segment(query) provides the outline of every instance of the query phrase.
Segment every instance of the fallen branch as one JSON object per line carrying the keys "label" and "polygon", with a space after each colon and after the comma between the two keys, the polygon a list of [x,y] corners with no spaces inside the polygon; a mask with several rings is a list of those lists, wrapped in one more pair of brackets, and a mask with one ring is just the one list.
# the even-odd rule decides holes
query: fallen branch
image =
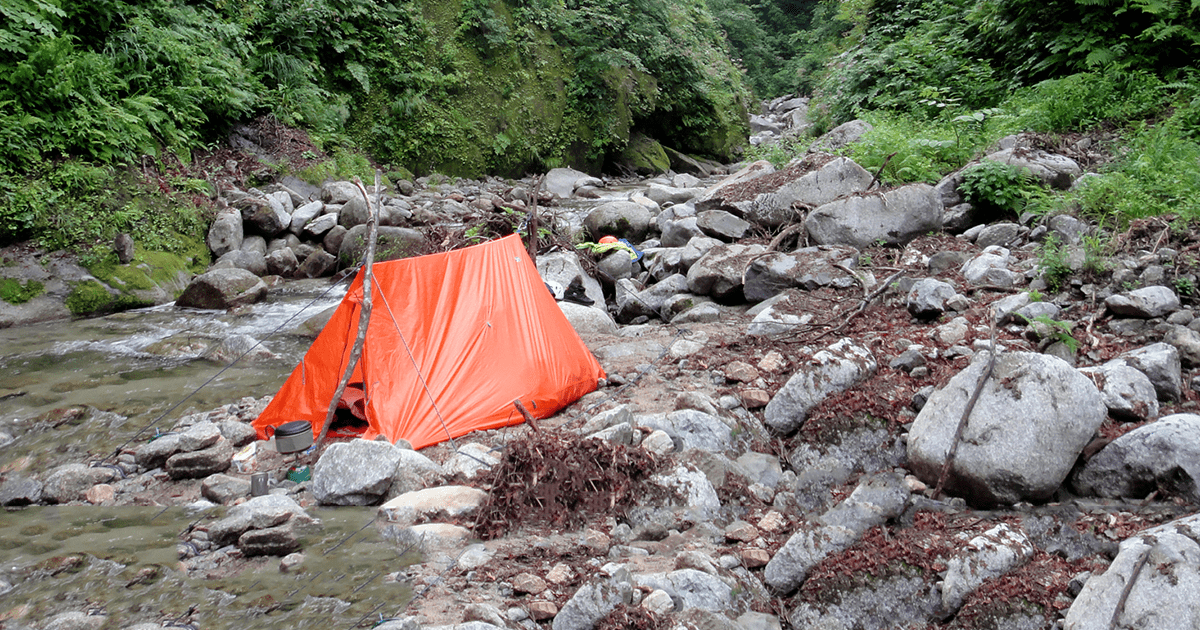
{"label": "fallen branch", "polygon": [[879,183],[881,175],[883,171],[891,160],[898,152],[893,152],[887,156],[879,168],[874,175],[866,190],[870,190],[876,183]]}
{"label": "fallen branch", "polygon": [[535,432],[540,433],[541,429],[536,420],[528,410],[524,406],[519,399],[514,399],[513,404],[526,421]]}
{"label": "fallen branch", "polygon": [[965,408],[959,422],[932,496],[934,500],[938,499],[942,492],[950,470],[956,455],[957,450],[971,413],[979,398],[983,388],[994,368],[996,356],[998,352],[996,333],[995,316],[991,319],[991,348],[988,362],[976,383],[976,387]]}
{"label": "fallen branch", "polygon": [[[308,461],[309,464],[313,463],[325,440],[337,409],[338,404],[362,354],[371,312],[372,280],[372,268],[377,236],[377,207],[372,202],[360,179],[356,176],[353,181],[359,190],[368,207],[368,244],[364,259],[362,291],[363,295],[360,311],[357,335],[345,370],[330,401],[325,420]],[[375,189],[377,196],[380,190],[381,172],[375,171]]]}
{"label": "fallen branch", "polygon": [[[1140,555],[1133,569],[1129,578],[1126,582],[1121,593],[1109,624],[1110,630],[1116,630],[1119,620],[1123,612],[1134,583],[1138,577],[1142,569],[1147,562],[1151,551],[1151,547],[1147,546]],[[1157,541],[1151,536],[1146,536],[1142,539],[1149,545],[1154,545]]]}
{"label": "fallen branch", "polygon": [[538,178],[532,191],[528,224],[529,240],[527,244],[527,249],[530,259],[536,264],[538,248],[538,232],[539,228],[538,211],[538,196],[545,177],[542,176]]}
{"label": "fallen branch", "polygon": [[837,327],[827,330],[816,337],[811,341],[815,341],[827,335],[838,332],[846,327],[853,319],[861,314],[875,299],[889,288],[893,282],[897,280],[904,272],[898,271],[886,279],[883,283],[863,299],[857,309],[843,320]]}

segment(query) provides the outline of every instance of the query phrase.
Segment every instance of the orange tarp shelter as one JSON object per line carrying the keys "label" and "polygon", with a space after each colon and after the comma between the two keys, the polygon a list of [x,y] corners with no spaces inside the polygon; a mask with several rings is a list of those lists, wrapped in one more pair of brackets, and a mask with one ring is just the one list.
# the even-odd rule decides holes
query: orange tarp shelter
{"label": "orange tarp shelter", "polygon": [[[372,310],[364,348],[350,383],[361,383],[363,398],[360,404],[368,426],[362,437],[370,440],[381,434],[393,442],[403,437],[418,449],[478,430],[488,430],[524,422],[513,401],[518,399],[535,418],[547,418],[595,388],[605,373],[561,311],[516,235],[450,252],[373,264]],[[311,421],[315,438],[320,433],[332,397],[348,363],[357,332],[363,292],[361,273],[304,357],[254,424],[260,439],[268,439],[280,424],[297,420]]]}

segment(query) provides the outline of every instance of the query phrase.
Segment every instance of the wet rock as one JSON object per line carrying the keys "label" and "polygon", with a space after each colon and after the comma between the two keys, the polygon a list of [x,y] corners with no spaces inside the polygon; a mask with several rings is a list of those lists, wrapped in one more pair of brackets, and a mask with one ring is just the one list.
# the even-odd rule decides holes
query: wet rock
{"label": "wet rock", "polygon": [[112,502],[115,497],[115,491],[114,487],[108,484],[97,484],[88,489],[85,494],[85,500],[94,505],[99,505],[108,502]]}
{"label": "wet rock", "polygon": [[487,492],[467,486],[441,486],[407,493],[397,497],[380,506],[378,512],[379,518],[402,526],[406,526],[436,520],[451,520],[470,515],[487,499]]}
{"label": "wet rock", "polygon": [[222,337],[219,341],[209,346],[200,357],[224,365],[229,365],[239,361],[250,363],[278,360],[279,356],[272,352],[253,337],[243,334],[235,334]]}
{"label": "wet rock", "polygon": [[1124,497],[1140,499],[1157,490],[1163,490],[1172,495],[1181,496],[1194,503],[1200,503],[1200,414],[1174,414],[1137,428],[1115,439],[1096,454],[1073,476],[1072,487],[1079,494],[1113,498]]}
{"label": "wet rock", "polygon": [[115,473],[111,468],[103,467],[90,467],[86,465],[77,463],[64,465],[55,469],[45,480],[42,490],[42,499],[49,503],[62,503],[83,500],[87,491],[94,485],[108,482],[115,477]]}
{"label": "wet rock", "polygon": [[292,527],[290,523],[284,523],[277,526],[259,529],[252,529],[245,532],[238,538],[237,546],[246,557],[268,555],[285,556],[298,550],[300,546]]}
{"label": "wet rock", "polygon": [[248,496],[250,492],[250,481],[222,474],[214,474],[204,479],[201,488],[201,496],[217,504],[229,504],[235,499]]}
{"label": "wet rock", "polygon": [[1080,372],[1089,377],[1099,387],[1103,401],[1111,415],[1115,418],[1127,421],[1139,421],[1152,420],[1158,417],[1159,405],[1155,389],[1148,377],[1140,371],[1120,362],[1116,362],[1093,367],[1080,368]]}
{"label": "wet rock", "polygon": [[32,478],[14,475],[9,475],[0,486],[0,505],[7,507],[17,507],[38,504],[42,498],[42,483]]}
{"label": "wet rock", "polygon": [[843,268],[853,269],[857,267],[857,250],[844,246],[804,247],[790,253],[770,253],[752,258],[744,273],[745,280],[744,293],[745,299],[750,302],[762,302],[793,288],[815,290],[822,287],[848,288],[856,284],[854,277]]}
{"label": "wet rock", "polygon": [[257,275],[243,269],[228,268],[212,270],[193,279],[176,301],[176,306],[203,309],[227,309],[260,301],[266,296],[268,290],[266,285]]}
{"label": "wet rock", "polygon": [[1124,353],[1109,363],[1121,362],[1144,373],[1150,380],[1160,401],[1179,401],[1182,397],[1182,374],[1180,353],[1174,346],[1160,342]]}
{"label": "wet rock", "polygon": [[845,390],[873,375],[878,367],[870,351],[850,339],[843,339],[813,355],[788,381],[772,399],[764,411],[764,422],[767,427],[779,433],[788,434],[799,428],[807,417],[808,411],[829,396]]}
{"label": "wet rock", "polygon": [[956,611],[961,607],[967,596],[986,581],[1005,574],[1029,560],[1036,550],[1023,532],[1002,523],[971,539],[959,553],[947,561],[947,569],[942,588],[942,611],[948,613]]}
{"label": "wet rock", "polygon": [[313,468],[312,491],[314,499],[325,505],[372,505],[381,501],[391,485],[393,476],[401,456],[398,449],[388,442],[355,439],[348,442],[335,443],[328,447]]}
{"label": "wet rock", "polygon": [[1105,572],[1089,578],[1065,615],[1064,630],[1105,630],[1113,626],[1112,621],[1127,583],[1134,578],[1135,567],[1144,563],[1129,593],[1116,625],[1144,630],[1169,630],[1200,627],[1200,599],[1195,596],[1200,582],[1200,516],[1194,515],[1150,529],[1121,543],[1119,553]]}
{"label": "wet rock", "polygon": [[[316,278],[325,276],[329,274],[336,268],[337,262],[337,257],[324,249],[318,249],[309,254],[299,266],[296,273],[297,277],[306,278]],[[333,229],[329,234],[333,234]]]}
{"label": "wet rock", "polygon": [[803,583],[812,567],[829,555],[850,547],[869,529],[899,515],[903,510],[909,496],[901,475],[892,473],[864,478],[845,500],[819,517],[811,527],[804,528],[792,535],[766,566],[763,576],[765,584],[779,595],[788,594],[794,591]]}
{"label": "wet rock", "polygon": [[947,283],[931,278],[925,278],[914,283],[906,298],[906,307],[909,313],[918,318],[927,319],[937,317],[947,310],[946,302],[958,294],[953,287]]}
{"label": "wet rock", "polygon": [[294,526],[301,528],[317,524],[291,497],[275,494],[251,498],[244,503],[232,507],[224,518],[209,524],[207,528],[209,539],[216,548],[235,543],[247,530],[272,528],[291,520],[295,521]]}
{"label": "wet rock", "polygon": [[1140,289],[1110,296],[1105,299],[1105,305],[1110,311],[1119,316],[1145,319],[1164,316],[1178,310],[1181,305],[1178,297],[1173,290],[1164,286],[1149,286]]}
{"label": "wet rock", "polygon": [[101,614],[92,615],[85,612],[73,611],[57,614],[50,618],[42,628],[44,630],[98,630],[105,626],[109,618],[105,615]]}
{"label": "wet rock", "polygon": [[942,204],[934,188],[926,184],[911,184],[884,193],[842,198],[820,206],[805,219],[805,226],[811,238],[819,244],[843,244],[861,249],[881,242],[885,244],[905,244],[919,236],[942,228]]}
{"label": "wet rock", "polygon": [[[1045,500],[1050,497],[1066,477],[1080,452],[1108,414],[1095,384],[1060,359],[1035,353],[1007,352],[997,356],[993,372],[986,381],[963,434],[947,482],[947,489],[977,505]],[[945,387],[932,394],[909,430],[908,454],[913,473],[929,485],[937,482],[962,413],[988,361],[988,353],[980,352],[969,367],[955,375]],[[1023,453],[1025,457],[1012,457],[1012,453]]]}
{"label": "wet rock", "polygon": [[203,449],[193,451],[177,453],[166,460],[164,467],[173,480],[189,478],[200,478],[225,471],[231,466],[234,451],[231,443],[222,437],[213,445]]}

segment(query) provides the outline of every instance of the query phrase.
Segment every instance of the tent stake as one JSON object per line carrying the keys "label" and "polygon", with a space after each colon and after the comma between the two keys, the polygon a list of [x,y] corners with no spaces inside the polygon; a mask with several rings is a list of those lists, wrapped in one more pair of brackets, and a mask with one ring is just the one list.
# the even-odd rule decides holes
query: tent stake
{"label": "tent stake", "polygon": [[[308,457],[310,465],[314,462],[326,438],[340,399],[362,354],[371,312],[372,278],[372,267],[377,235],[377,211],[360,179],[356,176],[353,181],[358,188],[368,206],[368,245],[363,266],[363,297],[360,312],[357,335],[344,373],[331,399],[325,420],[312,451]],[[381,186],[381,173],[377,170],[375,174],[375,193],[379,194]]]}

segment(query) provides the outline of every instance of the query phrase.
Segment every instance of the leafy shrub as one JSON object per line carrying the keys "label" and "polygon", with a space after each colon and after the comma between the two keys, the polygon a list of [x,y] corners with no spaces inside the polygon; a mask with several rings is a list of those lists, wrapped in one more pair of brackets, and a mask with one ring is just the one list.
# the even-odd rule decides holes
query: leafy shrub
{"label": "leafy shrub", "polygon": [[1023,169],[1015,165],[989,160],[985,160],[963,170],[963,180],[958,189],[966,200],[978,206],[1015,214],[1023,210],[1031,188],[1038,186]]}
{"label": "leafy shrub", "polygon": [[1111,70],[1102,73],[1089,72],[1043,81],[1023,91],[1013,100],[1020,113],[1018,122],[1024,127],[1034,131],[1070,131],[1086,129],[1103,122],[1121,123],[1154,115],[1163,107],[1162,81],[1147,71],[1120,72]]}

